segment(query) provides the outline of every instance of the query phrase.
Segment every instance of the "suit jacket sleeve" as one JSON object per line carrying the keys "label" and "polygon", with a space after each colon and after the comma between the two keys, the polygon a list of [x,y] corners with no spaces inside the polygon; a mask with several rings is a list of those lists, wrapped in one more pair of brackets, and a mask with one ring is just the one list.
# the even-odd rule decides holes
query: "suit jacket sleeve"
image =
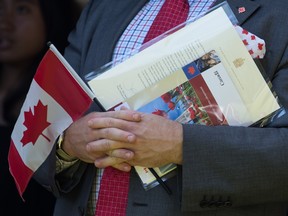
{"label": "suit jacket sleeve", "polygon": [[[287,140],[288,134],[288,115],[286,114],[264,128],[217,126],[184,125],[183,171],[182,208],[185,211],[197,211],[206,209],[200,207],[200,201],[227,201],[231,202],[234,207],[253,205],[275,202],[288,202],[288,163],[287,159],[288,151],[288,144]],[[288,31],[282,27],[287,25],[288,17],[286,11],[287,7],[285,1],[279,1],[275,4],[268,0],[266,1],[253,1],[260,2],[261,7],[257,8],[247,20],[243,20],[243,27],[249,31],[264,39],[266,43],[267,52],[265,57],[262,62],[263,67],[271,80],[274,88],[279,97],[280,101],[287,110],[288,106]],[[242,1],[238,6],[244,5]],[[273,3],[273,7],[268,5]]]}

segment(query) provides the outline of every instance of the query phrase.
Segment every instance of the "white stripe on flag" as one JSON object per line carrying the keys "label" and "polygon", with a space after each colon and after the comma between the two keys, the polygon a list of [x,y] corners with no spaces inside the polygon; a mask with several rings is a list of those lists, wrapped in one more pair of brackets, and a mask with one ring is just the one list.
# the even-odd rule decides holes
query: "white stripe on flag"
{"label": "white stripe on flag", "polygon": [[[48,94],[33,80],[31,84],[31,88],[27,96],[27,98],[22,108],[21,113],[18,119],[16,124],[18,129],[13,131],[12,136],[15,146],[23,160],[24,164],[34,171],[39,168],[39,167],[48,156],[50,153],[56,140],[59,135],[63,131],[72,123],[72,119],[58,103]],[[38,103],[40,98],[44,106],[48,105],[47,106],[47,122],[53,123],[42,132],[45,136],[40,135],[35,144],[31,142],[23,146],[21,142],[24,131],[28,129],[23,125],[24,121],[25,123],[24,112],[29,112],[30,108],[33,114]],[[46,137],[49,137],[49,141]],[[45,113],[42,114],[45,115]],[[61,118],[58,117],[61,116]]]}

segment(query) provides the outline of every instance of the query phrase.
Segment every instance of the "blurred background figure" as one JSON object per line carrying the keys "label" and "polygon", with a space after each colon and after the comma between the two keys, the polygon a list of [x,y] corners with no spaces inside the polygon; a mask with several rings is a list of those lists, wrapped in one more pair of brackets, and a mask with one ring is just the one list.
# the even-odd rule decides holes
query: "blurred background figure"
{"label": "blurred background figure", "polygon": [[10,142],[10,136],[33,77],[39,63],[48,48],[46,44],[50,40],[58,49],[62,54],[67,43],[67,38],[69,33],[74,27],[77,20],[82,9],[82,5],[70,0],[0,0],[0,145],[0,189],[1,193],[0,198],[0,216],[5,212],[12,216],[19,215],[26,216],[42,215],[40,216],[52,215],[54,207],[54,197],[47,191],[32,179],[24,195],[25,202],[23,202],[18,193],[13,179],[9,171],[7,158]]}
{"label": "blurred background figure", "polygon": [[79,6],[83,8],[88,2],[90,0],[75,0],[75,3]]}

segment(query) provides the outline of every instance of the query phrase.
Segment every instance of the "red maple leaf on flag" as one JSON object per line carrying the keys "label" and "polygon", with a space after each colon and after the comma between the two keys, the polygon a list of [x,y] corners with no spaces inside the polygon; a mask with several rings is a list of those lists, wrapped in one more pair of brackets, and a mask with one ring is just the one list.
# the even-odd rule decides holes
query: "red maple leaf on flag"
{"label": "red maple leaf on flag", "polygon": [[28,143],[32,142],[33,146],[35,144],[39,136],[41,135],[43,136],[50,142],[49,138],[43,134],[43,132],[50,124],[52,124],[47,121],[47,104],[45,107],[43,104],[39,99],[37,106],[34,106],[34,116],[31,109],[31,107],[28,112],[24,112],[24,126],[26,126],[27,130],[25,130],[22,138],[21,141],[24,147]]}

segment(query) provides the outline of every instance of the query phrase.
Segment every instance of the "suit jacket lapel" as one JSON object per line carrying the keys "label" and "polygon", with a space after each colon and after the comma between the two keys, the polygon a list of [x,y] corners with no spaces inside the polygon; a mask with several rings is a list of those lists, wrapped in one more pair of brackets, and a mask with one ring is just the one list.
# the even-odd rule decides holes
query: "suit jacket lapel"
{"label": "suit jacket lapel", "polygon": [[[257,10],[260,6],[259,4],[253,1],[249,0],[227,0],[227,1],[236,17],[238,21],[238,24],[241,25]],[[245,12],[241,13],[238,12],[239,8],[241,8],[241,7],[245,8]],[[216,5],[220,3],[224,1],[222,0],[215,0],[217,1],[213,4]]]}

